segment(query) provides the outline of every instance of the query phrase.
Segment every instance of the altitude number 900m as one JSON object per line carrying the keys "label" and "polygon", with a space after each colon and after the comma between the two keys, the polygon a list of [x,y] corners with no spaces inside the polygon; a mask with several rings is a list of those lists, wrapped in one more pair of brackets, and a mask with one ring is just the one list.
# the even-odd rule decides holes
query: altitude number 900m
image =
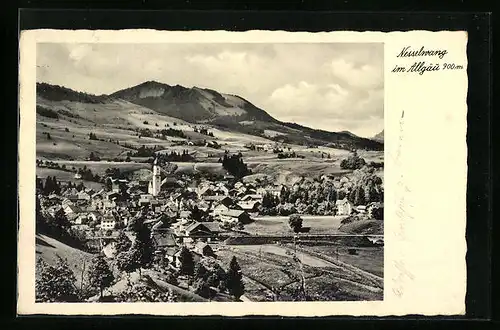
{"label": "altitude number 900m", "polygon": [[444,63],[443,66],[443,70],[452,70],[463,69],[463,66],[461,65],[456,65],[452,63],[446,64],[448,63]]}

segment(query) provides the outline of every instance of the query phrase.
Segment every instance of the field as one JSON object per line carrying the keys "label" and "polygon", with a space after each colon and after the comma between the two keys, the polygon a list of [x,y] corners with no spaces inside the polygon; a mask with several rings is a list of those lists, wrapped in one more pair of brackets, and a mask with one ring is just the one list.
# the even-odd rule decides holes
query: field
{"label": "field", "polygon": [[[244,161],[253,172],[267,176],[278,184],[289,182],[300,176],[314,176],[324,174],[341,174],[350,172],[340,168],[340,161],[349,155],[349,151],[327,147],[309,148],[301,145],[289,144],[282,147],[284,151],[294,152],[305,159],[280,159],[272,152],[249,150],[244,146],[250,143],[274,145],[274,141],[262,137],[210,127],[211,137],[194,132],[196,125],[155,112],[147,108],[121,100],[117,100],[102,104],[90,104],[66,101],[56,102],[38,98],[37,105],[58,112],[59,118],[50,118],[37,114],[36,141],[37,158],[47,160],[62,162],[72,166],[86,165],[94,172],[101,175],[106,167],[112,166],[127,169],[149,168],[147,164],[80,163],[88,158],[91,152],[103,159],[125,158],[128,152],[142,145],[162,148],[166,151],[181,152],[186,149],[196,159],[196,163],[179,163],[178,173],[208,172],[219,174],[225,173],[218,161],[226,150],[232,153],[242,153]],[[136,129],[147,129],[155,131],[169,127],[183,131],[187,138],[173,137],[168,136],[164,139],[140,136]],[[223,148],[217,149],[201,146],[175,145],[179,142],[188,143],[187,139],[215,141]],[[383,160],[383,152],[362,151],[363,155],[367,157],[367,161],[374,160]],[[89,140],[89,133],[94,133],[99,140]],[[270,137],[276,133],[268,132]]]}
{"label": "field", "polygon": [[383,277],[383,248],[381,247],[366,248],[362,247],[354,247],[357,253],[355,256],[348,253],[349,247],[343,246],[339,247],[333,246],[308,246],[307,249],[321,253],[333,258],[337,258],[337,252],[338,254],[338,260],[352,265],[378,276]]}
{"label": "field", "polygon": [[82,180],[78,180],[74,179],[74,173],[60,170],[47,168],[37,167],[36,170],[36,175],[40,178],[44,180],[48,176],[55,176],[58,181],[62,181],[81,182],[87,187],[93,189],[97,191],[103,188],[103,184],[97,182]]}
{"label": "field", "polygon": [[[293,250],[291,246],[268,245],[241,246],[222,247],[216,252],[221,263],[227,265],[232,256],[236,256],[241,267],[245,282],[250,285],[246,288],[245,294],[249,299],[257,301],[292,301],[302,281],[302,275],[305,279],[306,293],[314,300],[377,300],[382,299],[382,288],[361,273],[332,262],[314,256],[305,252],[297,252],[298,264],[293,258]],[[366,254],[364,258],[370,258],[370,254]]]}
{"label": "field", "polygon": [[82,271],[84,267],[88,267],[93,256],[93,255],[69,246],[45,235],[37,234],[36,237],[36,259],[41,259],[50,265],[55,265],[58,259],[58,256],[66,260],[70,269],[72,270],[75,276],[77,285],[80,285],[82,278]]}
{"label": "field", "polygon": [[[244,231],[254,235],[292,235],[293,233],[288,224],[288,217],[272,216],[264,216],[262,217],[256,217],[252,223],[245,225]],[[338,230],[341,220],[345,217],[341,216],[301,216],[303,220],[303,227],[309,227],[310,229],[309,234],[339,234]]]}

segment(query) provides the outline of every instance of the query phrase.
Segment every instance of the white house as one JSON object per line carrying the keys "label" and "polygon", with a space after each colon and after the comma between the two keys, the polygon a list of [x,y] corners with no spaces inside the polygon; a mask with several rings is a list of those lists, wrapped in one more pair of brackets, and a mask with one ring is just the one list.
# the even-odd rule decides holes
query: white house
{"label": "white house", "polygon": [[116,219],[114,215],[110,212],[107,212],[103,217],[101,221],[101,226],[99,227],[103,230],[113,230],[116,226]]}
{"label": "white house", "polygon": [[223,213],[229,211],[230,208],[224,204],[223,203],[219,203],[214,207],[212,212],[213,212],[214,215],[219,216]]}
{"label": "white house", "polygon": [[344,198],[344,199],[336,201],[337,213],[337,215],[350,215],[353,209],[353,204],[346,198]]}

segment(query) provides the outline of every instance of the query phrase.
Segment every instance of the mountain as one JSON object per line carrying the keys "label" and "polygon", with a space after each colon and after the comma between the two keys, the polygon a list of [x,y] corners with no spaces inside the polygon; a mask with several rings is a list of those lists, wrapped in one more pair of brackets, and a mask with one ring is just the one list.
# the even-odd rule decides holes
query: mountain
{"label": "mountain", "polygon": [[353,133],[349,131],[340,131],[339,133],[347,134],[355,138],[359,138],[358,136]]}
{"label": "mountain", "polygon": [[375,135],[372,139],[376,141],[381,142],[383,143],[384,141],[384,130],[381,131],[381,132]]}
{"label": "mountain", "polygon": [[196,87],[188,88],[178,85],[173,86],[153,81],[148,81],[136,86],[118,91],[109,96],[113,98],[119,98],[154,110],[160,113],[192,123],[207,123],[230,130],[261,136],[266,136],[265,131],[271,131],[280,133],[272,138],[278,142],[320,145],[331,143],[338,148],[363,148],[381,150],[382,146],[377,142],[359,137],[349,132],[329,132],[310,128],[293,123],[287,123],[281,122],[274,118],[265,111],[257,107],[247,100],[237,95],[223,94],[210,89]]}
{"label": "mountain", "polygon": [[99,96],[81,92],[78,92],[68,88],[61,86],[44,83],[37,83],[36,87],[37,95],[38,96],[50,101],[72,101],[86,103],[91,103],[95,104],[102,103],[109,101],[109,97],[105,95],[101,95]]}
{"label": "mountain", "polygon": [[178,85],[173,86],[153,81],[149,81],[136,86],[115,92],[109,97],[122,99],[151,109],[163,114],[174,117],[193,123],[204,123],[212,121],[222,117],[227,117],[239,121],[244,121],[261,120],[271,122],[276,122],[276,120],[264,111],[254,106],[249,102],[238,96],[226,94],[222,94],[210,89],[198,88],[199,87],[188,88]]}
{"label": "mountain", "polygon": [[[265,138],[284,143],[316,146],[327,145],[331,147],[342,149],[354,149],[383,150],[383,144],[377,141],[359,137],[349,132],[330,132],[311,128],[294,123],[281,122],[240,96],[221,93],[210,89],[195,87],[189,88],[178,85],[173,86],[153,81],[148,81],[136,86],[117,91],[109,95],[93,95],[74,91],[64,87],[41,83],[37,83],[37,96],[42,100],[55,101],[70,101],[84,103],[80,108],[85,104],[105,104],[99,107],[100,111],[115,110],[123,107],[124,111],[135,105],[143,109],[149,109],[158,114],[179,119],[187,123],[208,125],[223,130],[248,134]],[[48,115],[54,115],[44,108],[40,107],[39,112]],[[92,108],[95,113],[98,108]]]}

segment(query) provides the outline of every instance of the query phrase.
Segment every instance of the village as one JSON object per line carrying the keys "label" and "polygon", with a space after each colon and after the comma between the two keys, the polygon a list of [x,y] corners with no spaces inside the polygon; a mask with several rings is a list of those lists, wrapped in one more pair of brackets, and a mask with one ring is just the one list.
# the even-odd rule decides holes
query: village
{"label": "village", "polygon": [[[290,187],[274,184],[261,180],[246,183],[230,174],[211,180],[207,178],[194,179],[187,175],[174,175],[168,169],[170,165],[155,158],[151,170],[152,175],[149,180],[128,179],[126,175],[110,171],[110,175],[102,180],[107,183],[98,192],[81,183],[82,176],[78,173],[68,182],[57,182],[57,178],[37,179],[38,197],[41,212],[50,218],[65,217],[72,233],[76,233],[86,251],[103,254],[110,262],[117,256],[116,244],[123,232],[133,241],[135,236],[129,227],[138,221],[148,228],[157,264],[178,273],[182,267],[181,253],[184,248],[198,261],[216,259],[218,254],[231,249],[230,245],[249,245],[290,244],[298,234],[304,243],[327,239],[331,242],[344,235],[337,230],[342,221],[354,215],[373,220],[383,214],[383,203],[372,197],[365,205],[357,205],[347,197],[356,195],[342,192],[345,187],[354,191],[352,181],[345,176],[322,176],[312,183],[303,178]],[[324,199],[321,213],[310,207],[300,207],[301,187],[311,195],[311,200]],[[289,216],[299,216],[301,224],[297,230],[286,223]],[[383,244],[383,238],[366,236],[364,242],[375,246]],[[303,218],[312,226],[302,226]],[[315,189],[324,196],[314,195]],[[315,223],[323,223],[317,229]],[[298,198],[293,197],[294,191]]]}

